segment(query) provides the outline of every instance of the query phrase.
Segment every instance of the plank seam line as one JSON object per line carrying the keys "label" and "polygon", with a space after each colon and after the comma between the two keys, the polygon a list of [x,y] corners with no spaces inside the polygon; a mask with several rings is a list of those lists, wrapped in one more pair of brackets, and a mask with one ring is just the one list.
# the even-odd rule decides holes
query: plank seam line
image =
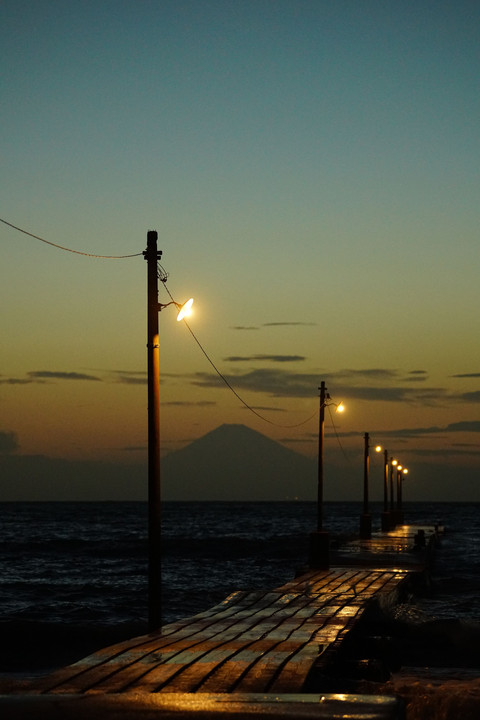
{"label": "plank seam line", "polygon": [[[220,638],[218,642],[209,646],[205,651],[181,667],[166,680],[158,685],[152,692],[159,692],[176,678],[189,668],[197,664],[200,660],[210,653],[224,645],[227,649],[228,644],[242,637],[245,633],[245,628],[240,628],[237,634],[227,639],[221,640],[221,632],[217,634]],[[214,668],[201,679],[200,685],[214,672],[232,657],[242,651],[246,649],[259,640],[260,638],[257,637],[235,649]],[[297,612],[308,606],[308,602],[304,605],[296,608],[290,615],[281,618],[268,630],[260,637],[265,637],[269,633],[281,626],[285,620],[294,617]],[[140,679],[145,677],[157,667],[165,663],[161,662],[153,668],[148,668],[134,680],[129,682],[123,686],[123,690],[128,690],[132,685],[136,685]],[[186,650],[193,648],[197,645],[201,644],[204,640],[200,640],[199,642],[186,648],[181,649],[169,658],[170,661]],[[284,611],[286,607],[277,607],[266,619],[273,618],[280,612]],[[248,619],[252,618],[260,612],[267,608],[262,608],[256,613],[250,615]],[[254,621],[249,628],[251,631],[255,626]],[[297,599],[298,595],[297,593],[294,599]],[[273,604],[270,609],[275,607]],[[216,636],[212,636],[209,640]]]}

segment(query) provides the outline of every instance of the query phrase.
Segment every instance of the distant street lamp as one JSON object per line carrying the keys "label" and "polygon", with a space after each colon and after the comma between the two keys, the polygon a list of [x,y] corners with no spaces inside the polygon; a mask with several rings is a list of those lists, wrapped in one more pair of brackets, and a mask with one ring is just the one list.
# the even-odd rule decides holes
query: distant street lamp
{"label": "distant street lamp", "polygon": [[390,529],[395,529],[395,518],[394,511],[395,513],[394,502],[394,467],[398,466],[398,462],[395,458],[391,458],[390,463],[390,521],[391,519],[390,525]]}
{"label": "distant street lamp", "polygon": [[387,532],[391,527],[391,515],[389,511],[388,500],[389,469],[388,458],[388,452],[386,448],[384,451],[384,480],[383,484],[384,488],[384,504],[383,511],[381,517],[381,527],[383,532]]}
{"label": "distant street lamp", "polygon": [[[360,539],[367,539],[371,538],[372,519],[369,510],[369,433],[366,432],[364,436],[364,472],[363,495],[363,511],[360,517]],[[381,452],[382,447],[378,445],[374,448],[376,452]]]}
{"label": "distant street lamp", "polygon": [[408,474],[408,469],[398,464],[397,469],[397,504],[395,516],[397,524],[402,525],[404,524],[404,517],[402,503],[402,484],[404,475]]}
{"label": "distant street lamp", "polygon": [[190,311],[193,299],[188,300],[183,306],[173,301],[164,305],[158,303],[158,262],[162,254],[157,248],[158,233],[150,230],[147,234],[147,248],[143,253],[147,263],[147,360],[148,382],[148,612],[149,628],[151,632],[160,629],[162,616],[161,599],[161,488],[160,465],[160,412],[159,389],[160,380],[159,371],[159,325],[158,314],[161,309],[173,304],[179,309],[177,320],[183,319]]}
{"label": "distant street lamp", "polygon": [[343,412],[344,408],[343,403],[336,403],[332,401],[329,394],[326,389],[325,382],[323,380],[319,388],[320,394],[319,421],[318,446],[318,470],[317,493],[317,531],[310,534],[310,551],[309,562],[310,566],[319,569],[328,569],[329,565],[329,533],[323,529],[323,497],[324,475],[324,433],[325,407],[328,405],[335,405],[337,412]]}

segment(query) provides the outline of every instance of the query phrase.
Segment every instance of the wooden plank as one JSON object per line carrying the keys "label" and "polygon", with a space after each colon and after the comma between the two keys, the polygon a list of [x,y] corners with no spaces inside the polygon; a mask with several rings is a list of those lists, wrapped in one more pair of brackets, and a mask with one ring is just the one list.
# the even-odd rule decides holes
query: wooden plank
{"label": "wooden plank", "polygon": [[[279,595],[280,611],[267,618],[258,616],[248,632],[241,635],[234,644],[228,640],[220,647],[212,648],[207,645],[207,651],[199,662],[182,667],[174,678],[169,677],[167,685],[162,669],[158,667],[150,672],[148,687],[153,690],[152,684],[163,691],[197,691],[201,689],[214,687],[220,692],[226,692],[224,682],[225,672],[221,672],[221,668],[228,666],[229,685],[234,675],[241,674],[245,667],[245,662],[252,663],[272,645],[278,644],[287,635],[304,623],[305,617],[309,617],[316,610],[307,606],[308,600],[305,596],[299,598],[290,596],[289,613],[283,603],[284,597]],[[142,679],[142,688],[145,688],[145,678]],[[160,689],[160,682],[164,683]]]}
{"label": "wooden plank", "polygon": [[84,692],[123,667],[128,667],[140,661],[154,662],[156,653],[172,652],[175,648],[182,649],[202,642],[205,636],[212,637],[225,633],[233,626],[238,626],[242,619],[250,614],[272,606],[279,595],[271,591],[266,593],[238,593],[230,597],[231,602],[227,604],[223,602],[216,606],[218,612],[209,611],[195,616],[187,621],[173,624],[162,629],[162,634],[152,634],[133,641],[123,642],[96,653],[35,683],[33,688],[41,692]]}
{"label": "wooden plank", "polygon": [[104,694],[140,691],[149,693],[244,692],[274,692],[285,693],[301,691],[312,667],[325,652],[335,646],[361,614],[367,602],[377,594],[393,591],[407,575],[407,571],[394,569],[334,568],[326,571],[312,570],[272,591],[234,593],[214,608],[182,621],[168,625],[159,633],[143,636],[105,649],[36,683],[32,688],[34,692],[59,694],[72,693]]}

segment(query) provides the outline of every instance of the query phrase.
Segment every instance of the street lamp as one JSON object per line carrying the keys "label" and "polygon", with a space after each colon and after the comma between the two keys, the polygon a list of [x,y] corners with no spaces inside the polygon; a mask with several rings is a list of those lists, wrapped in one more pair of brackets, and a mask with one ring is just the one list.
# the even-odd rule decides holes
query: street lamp
{"label": "street lamp", "polygon": [[325,382],[322,380],[319,388],[320,396],[318,446],[318,470],[317,493],[317,531],[310,534],[310,549],[309,562],[310,566],[319,569],[328,569],[329,565],[329,533],[323,529],[323,496],[324,474],[323,460],[324,458],[324,430],[325,408],[328,405],[335,405],[337,412],[344,412],[344,407],[343,403],[336,403],[332,401],[329,394],[326,389]]}
{"label": "street lamp", "polygon": [[[369,433],[366,432],[364,436],[364,472],[363,495],[363,511],[360,517],[360,539],[367,539],[371,538],[371,534],[372,520],[369,511]],[[382,447],[378,445],[374,448],[376,452],[381,452]]]}
{"label": "street lamp", "polygon": [[386,448],[384,451],[384,480],[383,484],[384,488],[384,506],[383,511],[381,517],[381,527],[383,532],[387,532],[391,527],[391,515],[388,508],[388,493],[389,475],[388,452]]}
{"label": "street lamp", "polygon": [[402,503],[402,483],[404,475],[408,474],[408,469],[398,464],[397,469],[397,495],[396,520],[397,524],[404,525],[404,519]]}
{"label": "street lamp", "polygon": [[393,479],[394,467],[398,466],[398,462],[395,458],[391,458],[390,463],[390,529],[394,529],[396,524],[395,522],[394,507],[394,486]]}
{"label": "street lamp", "polygon": [[180,310],[177,320],[181,320],[190,312],[193,298],[182,306],[174,301],[163,305],[158,302],[158,262],[162,254],[157,248],[158,233],[150,230],[147,234],[147,248],[143,254],[147,262],[147,361],[148,383],[148,619],[150,632],[161,629],[161,495],[160,450],[159,351],[159,325],[158,314],[161,309],[173,304]]}

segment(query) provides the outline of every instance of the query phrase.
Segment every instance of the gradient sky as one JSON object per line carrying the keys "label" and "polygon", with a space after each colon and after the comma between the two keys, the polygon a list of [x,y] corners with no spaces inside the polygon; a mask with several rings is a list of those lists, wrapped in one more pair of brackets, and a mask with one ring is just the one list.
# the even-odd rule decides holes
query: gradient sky
{"label": "gradient sky", "polygon": [[[407,497],[434,497],[438,473],[451,479],[445,498],[480,500],[479,213],[480,5],[477,1],[317,0],[68,0],[4,0],[0,4],[2,129],[0,218],[56,244],[95,255],[132,255],[145,250],[147,229],[157,229],[170,291],[177,302],[196,297],[190,326],[209,356],[240,394],[268,423],[247,410],[221,381],[171,307],[160,314],[163,451],[175,450],[223,423],[242,423],[307,455],[316,455],[318,428],[318,384],[324,379],[333,399],[345,401],[348,412],[327,420],[326,456],[349,473],[362,473],[363,432],[367,431],[411,468]],[[143,258],[100,259],[64,252],[0,223],[1,282],[0,451],[21,455],[144,464],[146,456],[146,264]],[[161,286],[160,302],[170,300]]]}

